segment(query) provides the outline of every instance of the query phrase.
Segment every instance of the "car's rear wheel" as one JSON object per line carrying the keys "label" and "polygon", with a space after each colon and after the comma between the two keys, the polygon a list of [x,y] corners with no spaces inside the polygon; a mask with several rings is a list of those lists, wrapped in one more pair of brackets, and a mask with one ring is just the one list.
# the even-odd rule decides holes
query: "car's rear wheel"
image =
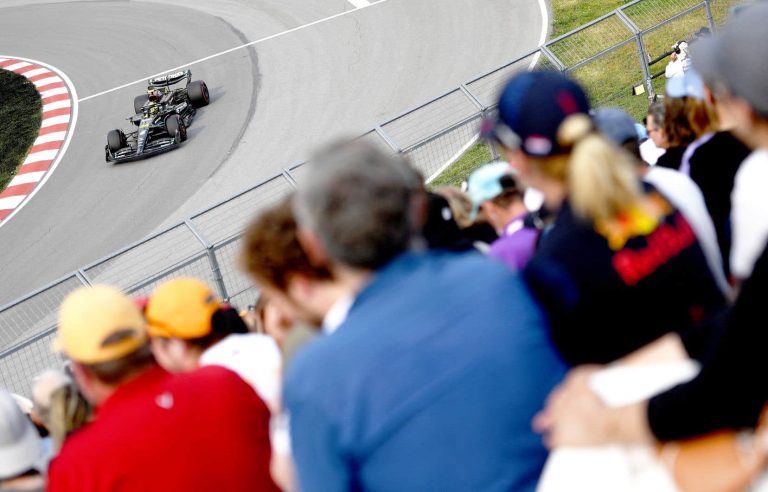
{"label": "car's rear wheel", "polygon": [[166,130],[170,136],[176,139],[177,143],[184,142],[187,138],[186,126],[184,124],[179,115],[174,114],[167,117],[165,121]]}
{"label": "car's rear wheel", "polygon": [[141,113],[144,105],[149,99],[149,98],[148,94],[141,94],[143,95],[136,96],[134,99],[134,112],[137,113]]}
{"label": "car's rear wheel", "polygon": [[200,80],[198,81],[193,81],[187,85],[187,94],[192,105],[196,108],[207,106],[210,102],[209,93],[207,86],[204,81]]}
{"label": "car's rear wheel", "polygon": [[108,147],[110,152],[114,153],[118,151],[122,148],[126,146],[126,139],[125,135],[122,131],[118,129],[109,131],[107,137]]}

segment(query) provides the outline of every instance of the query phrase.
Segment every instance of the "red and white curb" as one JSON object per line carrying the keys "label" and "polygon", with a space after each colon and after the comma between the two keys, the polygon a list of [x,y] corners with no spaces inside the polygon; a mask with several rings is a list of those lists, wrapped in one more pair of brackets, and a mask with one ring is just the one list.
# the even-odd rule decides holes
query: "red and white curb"
{"label": "red and white curb", "polygon": [[42,186],[54,171],[64,154],[74,132],[77,114],[77,95],[71,80],[61,71],[49,65],[36,61],[18,57],[10,57],[0,56],[0,68],[22,75],[32,82],[40,94],[43,106],[43,112],[41,126],[37,137],[25,160],[14,178],[0,195],[0,227],[4,224],[23,207]]}

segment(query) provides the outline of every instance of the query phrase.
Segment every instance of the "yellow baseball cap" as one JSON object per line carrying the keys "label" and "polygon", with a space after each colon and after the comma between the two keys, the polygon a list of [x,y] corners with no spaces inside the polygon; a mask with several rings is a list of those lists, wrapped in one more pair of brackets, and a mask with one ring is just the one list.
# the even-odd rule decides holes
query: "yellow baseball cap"
{"label": "yellow baseball cap", "polygon": [[64,353],[72,360],[86,364],[93,364],[116,360],[133,352],[145,344],[147,339],[144,320],[141,313],[130,298],[114,287],[106,285],[95,285],[88,287],[82,287],[72,292],[65,298],[60,307],[57,334],[54,344],[54,349]]}
{"label": "yellow baseball cap", "polygon": [[187,339],[199,338],[210,334],[212,329],[212,316],[220,307],[219,301],[206,284],[196,278],[177,278],[166,282],[158,286],[149,298],[146,308],[145,313],[149,335],[153,337],[161,337]]}

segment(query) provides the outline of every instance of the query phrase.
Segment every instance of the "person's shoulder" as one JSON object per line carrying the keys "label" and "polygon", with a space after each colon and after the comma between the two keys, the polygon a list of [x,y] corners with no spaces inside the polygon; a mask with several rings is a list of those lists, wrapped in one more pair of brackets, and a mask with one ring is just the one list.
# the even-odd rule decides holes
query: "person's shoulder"
{"label": "person's shoulder", "polygon": [[51,461],[49,467],[49,471],[64,472],[70,472],[76,470],[80,463],[91,463],[94,457],[98,458],[102,454],[101,450],[107,445],[109,440],[104,437],[109,435],[116,429],[111,429],[102,421],[97,419],[68,435],[57,455]]}

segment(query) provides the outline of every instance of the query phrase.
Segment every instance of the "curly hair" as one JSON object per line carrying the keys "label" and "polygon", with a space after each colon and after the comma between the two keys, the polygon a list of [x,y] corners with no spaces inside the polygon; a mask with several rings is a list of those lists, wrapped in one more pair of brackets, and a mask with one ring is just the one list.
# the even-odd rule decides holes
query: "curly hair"
{"label": "curly hair", "polygon": [[242,254],[242,266],[259,282],[265,282],[281,291],[285,291],[291,275],[298,273],[317,280],[326,280],[331,278],[331,272],[326,268],[313,265],[299,242],[297,232],[297,224],[292,211],[292,197],[289,197],[276,205],[260,213],[252,222],[245,233]]}

